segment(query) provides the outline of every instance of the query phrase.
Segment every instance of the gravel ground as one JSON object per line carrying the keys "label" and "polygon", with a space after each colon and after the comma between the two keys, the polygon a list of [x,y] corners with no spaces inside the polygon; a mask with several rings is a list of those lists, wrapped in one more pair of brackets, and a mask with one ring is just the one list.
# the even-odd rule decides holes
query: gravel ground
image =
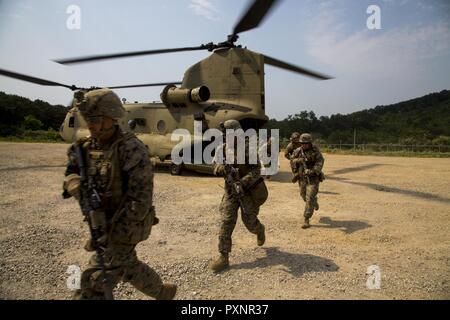
{"label": "gravel ground", "polygon": [[[267,240],[264,247],[256,247],[256,237],[245,230],[240,220],[233,235],[234,246],[230,259],[232,266],[228,271],[213,275],[207,268],[211,258],[217,256],[217,236],[219,225],[218,206],[221,200],[223,181],[219,178],[187,172],[182,176],[172,176],[164,169],[159,169],[155,176],[155,205],[161,222],[153,229],[150,239],[138,245],[138,256],[157,270],[165,280],[180,285],[176,299],[450,299],[450,159],[437,159],[331,155],[325,155],[327,179],[321,186],[319,197],[321,207],[312,220],[313,228],[306,230],[301,229],[303,204],[298,195],[298,187],[292,184],[287,161],[282,160],[280,173],[267,182],[270,194],[268,200],[261,210],[260,218],[266,226]],[[0,299],[70,299],[72,293],[66,286],[68,265],[85,267],[90,254],[81,249],[88,236],[77,202],[60,198],[67,144],[0,143]],[[114,291],[117,299],[148,299],[130,285],[122,282]],[[367,267],[377,264],[381,271],[381,289],[367,290]]]}

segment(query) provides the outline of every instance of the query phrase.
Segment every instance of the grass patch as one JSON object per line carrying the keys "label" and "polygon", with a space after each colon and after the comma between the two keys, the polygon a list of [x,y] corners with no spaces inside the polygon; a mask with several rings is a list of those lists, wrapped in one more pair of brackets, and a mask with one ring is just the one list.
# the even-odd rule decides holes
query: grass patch
{"label": "grass patch", "polygon": [[0,137],[0,141],[7,142],[28,142],[59,143],[63,143],[65,142],[56,130],[25,130],[13,136]]}

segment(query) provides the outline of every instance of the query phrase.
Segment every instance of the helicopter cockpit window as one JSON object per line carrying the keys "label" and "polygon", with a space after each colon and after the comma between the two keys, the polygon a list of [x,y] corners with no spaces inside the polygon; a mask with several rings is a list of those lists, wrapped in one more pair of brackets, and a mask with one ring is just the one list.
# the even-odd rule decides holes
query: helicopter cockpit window
{"label": "helicopter cockpit window", "polygon": [[160,134],[164,134],[166,129],[166,125],[164,120],[159,120],[157,124],[157,129]]}
{"label": "helicopter cockpit window", "polygon": [[75,120],[74,116],[72,116],[69,118],[69,122],[68,126],[71,128],[73,128],[75,125]]}

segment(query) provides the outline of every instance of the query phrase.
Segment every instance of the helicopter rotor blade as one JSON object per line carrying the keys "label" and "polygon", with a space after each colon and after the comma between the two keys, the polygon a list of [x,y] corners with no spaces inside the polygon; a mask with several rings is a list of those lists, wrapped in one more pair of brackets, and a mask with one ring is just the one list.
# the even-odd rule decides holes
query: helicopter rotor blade
{"label": "helicopter rotor blade", "polygon": [[113,54],[109,54],[95,55],[79,57],[53,60],[55,62],[65,65],[87,62],[94,61],[112,59],[116,58],[131,57],[136,56],[157,54],[178,52],[187,51],[205,50],[209,50],[211,44],[204,45],[193,47],[172,48],[166,49],[148,50],[142,51],[126,52]]}
{"label": "helicopter rotor blade", "polygon": [[143,84],[133,85],[115,86],[109,86],[106,88],[113,89],[130,88],[141,87],[145,87],[160,86],[164,86],[172,84],[177,85],[179,85],[183,83],[181,82],[167,82],[163,83],[157,83]]}
{"label": "helicopter rotor blade", "polygon": [[264,59],[264,63],[270,65],[283,69],[298,73],[318,79],[323,80],[327,80],[332,79],[334,78],[327,75],[326,75],[294,65],[288,63],[265,55],[263,55]]}
{"label": "helicopter rotor blade", "polygon": [[275,3],[279,2],[279,0],[254,0],[252,4],[251,4],[235,26],[233,30],[233,35],[237,35],[239,33],[250,30],[257,27],[261,22],[267,14],[273,7]]}
{"label": "helicopter rotor blade", "polygon": [[73,85],[69,85],[63,84],[56,82],[43,79],[30,76],[10,71],[2,69],[0,69],[0,75],[28,82],[46,86],[59,86],[67,88],[73,91],[81,89]]}

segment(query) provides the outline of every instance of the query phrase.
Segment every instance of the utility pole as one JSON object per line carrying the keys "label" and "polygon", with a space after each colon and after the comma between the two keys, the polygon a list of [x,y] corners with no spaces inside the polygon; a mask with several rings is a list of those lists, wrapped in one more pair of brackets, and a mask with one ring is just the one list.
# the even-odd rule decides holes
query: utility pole
{"label": "utility pole", "polygon": [[354,146],[354,150],[356,150],[356,127],[354,130],[354,139],[352,140],[354,140],[353,144]]}

